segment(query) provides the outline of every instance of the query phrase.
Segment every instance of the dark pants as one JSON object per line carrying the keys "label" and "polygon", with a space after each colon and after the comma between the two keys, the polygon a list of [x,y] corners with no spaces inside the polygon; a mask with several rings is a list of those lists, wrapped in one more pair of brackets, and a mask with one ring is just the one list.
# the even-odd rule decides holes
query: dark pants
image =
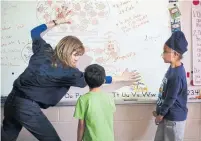
{"label": "dark pants", "polygon": [[23,98],[18,97],[11,93],[8,97],[4,106],[4,116],[3,125],[1,131],[1,140],[4,141],[16,141],[20,131],[21,131],[22,127],[24,127],[30,132],[40,141],[61,141],[61,140],[58,135],[54,128],[47,118],[43,113],[37,103],[31,100]]}

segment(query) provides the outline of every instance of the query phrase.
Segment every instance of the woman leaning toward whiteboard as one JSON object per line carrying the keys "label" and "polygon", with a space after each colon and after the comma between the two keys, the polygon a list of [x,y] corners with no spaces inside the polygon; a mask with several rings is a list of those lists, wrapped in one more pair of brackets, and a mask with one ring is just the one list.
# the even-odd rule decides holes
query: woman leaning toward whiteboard
{"label": "woman leaning toward whiteboard", "polygon": [[[1,131],[1,137],[2,141],[12,141],[16,140],[23,126],[24,127],[35,136],[38,140],[43,141],[61,141],[56,131],[50,122],[47,118],[43,113],[40,108],[44,108],[45,109],[49,107],[54,106],[58,103],[67,92],[71,86],[80,87],[82,88],[86,86],[86,84],[84,80],[83,73],[76,68],[76,64],[79,59],[84,53],[85,49],[81,41],[77,37],[71,36],[67,36],[61,39],[53,51],[52,47],[41,38],[40,34],[46,30],[52,28],[57,25],[64,24],[70,24],[66,18],[69,13],[67,10],[63,10],[63,12],[58,14],[65,14],[64,18],[59,18],[50,22],[46,24],[43,24],[31,30],[31,36],[33,41],[32,46],[33,54],[30,59],[28,66],[22,74],[14,81],[13,88],[7,99],[5,103],[4,110],[4,116],[3,125]],[[138,75],[132,72],[128,72],[123,75],[118,77],[114,77],[108,76],[105,79],[107,84],[114,82],[128,80],[134,82],[138,81]]]}

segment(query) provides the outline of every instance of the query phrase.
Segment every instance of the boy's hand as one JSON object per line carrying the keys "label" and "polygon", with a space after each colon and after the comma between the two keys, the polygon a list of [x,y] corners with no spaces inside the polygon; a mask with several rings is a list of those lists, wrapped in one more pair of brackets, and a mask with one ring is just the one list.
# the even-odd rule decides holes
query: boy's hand
{"label": "boy's hand", "polygon": [[157,115],[156,111],[153,111],[152,113],[154,117],[157,117]]}
{"label": "boy's hand", "polygon": [[163,120],[163,116],[159,115],[157,117],[156,115],[155,121],[156,125],[160,125],[158,124]]}

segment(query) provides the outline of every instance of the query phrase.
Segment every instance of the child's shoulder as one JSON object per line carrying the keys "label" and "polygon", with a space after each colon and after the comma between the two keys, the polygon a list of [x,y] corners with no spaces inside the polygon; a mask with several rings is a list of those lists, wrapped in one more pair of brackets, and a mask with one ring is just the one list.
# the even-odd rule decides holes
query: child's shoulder
{"label": "child's shoulder", "polygon": [[96,93],[92,92],[88,92],[80,96],[80,99],[83,100],[89,99],[93,97],[97,97],[97,99],[100,95],[102,98],[113,98],[113,97],[110,93],[104,92],[94,92]]}
{"label": "child's shoulder", "polygon": [[91,96],[90,93],[91,92],[88,92],[84,94],[79,97],[79,99],[83,100],[89,98]]}
{"label": "child's shoulder", "polygon": [[112,97],[112,94],[107,92],[102,91],[101,94],[105,96],[106,97]]}
{"label": "child's shoulder", "polygon": [[108,93],[107,94],[106,92],[102,94],[107,98],[104,98],[108,100],[106,101],[113,102],[114,100],[114,96],[112,94]]}
{"label": "child's shoulder", "polygon": [[179,67],[175,69],[172,69],[168,74],[168,78],[169,80],[182,79],[186,77],[186,75],[185,68],[182,66]]}

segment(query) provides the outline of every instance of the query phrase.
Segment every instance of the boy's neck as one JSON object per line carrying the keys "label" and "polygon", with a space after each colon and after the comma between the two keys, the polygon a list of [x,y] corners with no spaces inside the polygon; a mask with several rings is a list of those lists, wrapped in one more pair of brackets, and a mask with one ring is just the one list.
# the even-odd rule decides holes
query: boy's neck
{"label": "boy's neck", "polygon": [[171,63],[171,67],[174,68],[178,67],[182,65],[181,61],[179,60],[180,61],[173,62]]}
{"label": "boy's neck", "polygon": [[98,88],[90,88],[90,92],[100,92],[100,90],[101,92],[100,87],[96,87]]}

